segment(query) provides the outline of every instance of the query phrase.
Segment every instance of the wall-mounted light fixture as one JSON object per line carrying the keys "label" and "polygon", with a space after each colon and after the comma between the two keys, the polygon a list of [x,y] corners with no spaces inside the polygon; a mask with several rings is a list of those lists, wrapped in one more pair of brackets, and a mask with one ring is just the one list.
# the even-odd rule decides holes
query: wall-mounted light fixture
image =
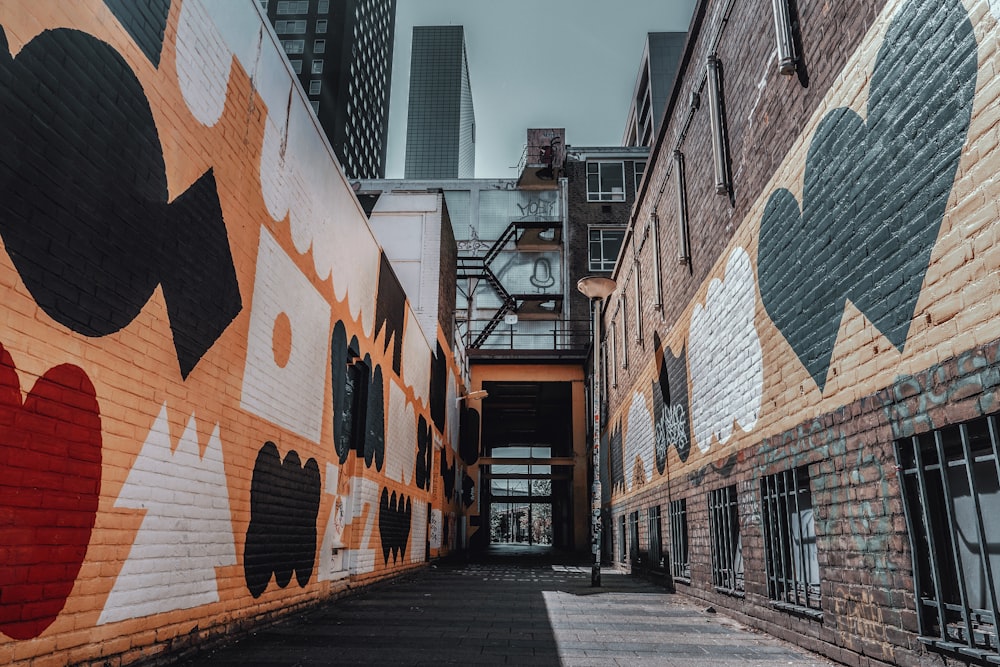
{"label": "wall-mounted light fixture", "polygon": [[461,402],[465,400],[480,400],[488,397],[488,393],[487,390],[476,390],[463,395],[456,398],[456,407],[460,406]]}
{"label": "wall-mounted light fixture", "polygon": [[793,39],[788,0],[772,0],[772,5],[775,24],[775,31],[777,50],[778,71],[784,75],[791,75],[796,71],[797,63],[797,58]]}
{"label": "wall-mounted light fixture", "polygon": [[715,189],[717,194],[728,194],[730,189],[728,162],[725,139],[725,128],[723,120],[721,74],[721,64],[716,54],[708,55],[707,64],[707,83],[712,139],[715,167]]}
{"label": "wall-mounted light fixture", "polygon": [[676,174],[678,212],[677,216],[678,226],[678,262],[686,265],[690,260],[690,246],[688,222],[686,188],[684,162],[684,154],[679,150],[674,150],[673,154],[674,164],[674,170]]}

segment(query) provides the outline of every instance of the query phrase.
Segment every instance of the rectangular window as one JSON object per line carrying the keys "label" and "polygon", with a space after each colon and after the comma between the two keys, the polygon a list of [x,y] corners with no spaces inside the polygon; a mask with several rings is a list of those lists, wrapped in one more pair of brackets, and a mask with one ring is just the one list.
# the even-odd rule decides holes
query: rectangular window
{"label": "rectangular window", "polygon": [[624,238],[625,231],[623,227],[608,228],[600,227],[590,227],[589,232],[589,272],[612,272]]}
{"label": "rectangular window", "polygon": [[679,580],[685,583],[690,583],[690,566],[688,554],[688,528],[686,499],[675,500],[669,503],[671,573],[675,581]]}
{"label": "rectangular window", "polygon": [[637,161],[633,163],[634,177],[634,182],[635,194],[638,196],[639,191],[646,166],[646,161]]}
{"label": "rectangular window", "polygon": [[320,107],[320,101],[318,100],[310,100],[310,105],[315,113],[318,114]]}
{"label": "rectangular window", "polygon": [[314,39],[313,52],[316,54],[325,53],[326,45],[326,39]]}
{"label": "rectangular window", "polygon": [[328,27],[328,19],[320,19],[316,21],[316,34],[323,34],[327,33]]}
{"label": "rectangular window", "polygon": [[619,562],[624,563],[627,561],[628,555],[626,533],[626,518],[624,514],[619,516]]}
{"label": "rectangular window", "polygon": [[277,4],[276,14],[280,15],[299,14],[303,14],[308,13],[309,0],[280,0]]}
{"label": "rectangular window", "polygon": [[735,484],[711,491],[708,496],[709,512],[709,525],[711,536],[712,582],[717,591],[740,596],[744,595],[744,573],[741,538],[739,524],[737,492]]}
{"label": "rectangular window", "polygon": [[586,166],[587,174],[587,201],[625,201],[624,163],[619,161],[612,162],[588,162]]}
{"label": "rectangular window", "polygon": [[282,40],[282,46],[286,54],[302,54],[304,51],[304,47],[305,41],[300,39],[301,40]]}
{"label": "rectangular window", "polygon": [[293,70],[296,74],[301,74],[302,70],[302,60],[298,59],[289,59],[289,61]]}
{"label": "rectangular window", "polygon": [[662,528],[660,506],[654,506],[647,509],[647,527],[649,538],[649,551],[650,567],[655,570],[661,571],[665,570],[665,565],[663,561],[662,542]]}
{"label": "rectangular window", "polygon": [[325,14],[329,12],[329,0],[318,0],[317,12],[321,14]]}
{"label": "rectangular window", "polygon": [[277,20],[275,23],[275,32],[280,35],[285,34],[304,34],[306,31],[307,20]]}
{"label": "rectangular window", "polygon": [[628,520],[629,522],[629,552],[632,565],[640,565],[639,522],[639,511],[634,511],[629,514]]}
{"label": "rectangular window", "polygon": [[921,642],[946,650],[998,663],[997,618],[1000,584],[1000,517],[1000,427],[996,414],[896,441],[895,450],[914,565],[914,587]]}
{"label": "rectangular window", "polygon": [[322,81],[320,80],[310,80],[308,95],[319,95],[321,91]]}
{"label": "rectangular window", "polygon": [[269,0],[258,0],[258,2],[262,10],[266,13],[268,8]]}
{"label": "rectangular window", "polygon": [[[775,607],[805,611],[821,609],[819,570],[815,526],[807,465],[793,470],[787,470],[761,479],[761,505],[768,594]],[[818,618],[822,616],[818,613],[807,613]]]}
{"label": "rectangular window", "polygon": [[311,64],[311,74],[322,74],[324,69],[324,59],[314,59]]}

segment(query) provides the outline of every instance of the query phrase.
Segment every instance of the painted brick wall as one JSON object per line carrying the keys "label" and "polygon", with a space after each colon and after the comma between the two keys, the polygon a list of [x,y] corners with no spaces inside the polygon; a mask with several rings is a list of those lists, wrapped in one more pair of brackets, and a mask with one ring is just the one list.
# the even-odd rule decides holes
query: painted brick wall
{"label": "painted brick wall", "polygon": [[[640,257],[615,269],[619,288],[608,301],[603,326],[615,330],[616,381],[608,386],[607,454],[614,489],[609,508],[617,546],[618,517],[639,509],[641,534],[647,508],[659,505],[667,527],[669,502],[687,499],[691,582],[676,588],[739,616],[742,620],[849,664],[960,664],[954,653],[932,654],[919,639],[913,560],[893,441],[997,412],[1000,257],[993,249],[997,238],[998,84],[996,73],[999,10],[987,1],[791,2],[801,57],[796,75],[777,74],[771,4],[706,0],[698,6],[679,84],[651,163],[626,254]],[[764,481],[803,467],[808,475],[822,600],[810,613],[774,605],[766,578],[768,553],[761,490]],[[708,494],[734,486],[745,591],[733,596],[713,586],[713,544]],[[716,195],[705,63],[712,51],[719,54],[731,190]],[[675,148],[684,153],[691,261],[679,264]],[[658,244],[664,308],[654,307],[653,263]],[[634,336],[637,301],[644,335]],[[700,106],[689,112],[692,91],[700,93]],[[670,554],[670,532],[665,526],[662,547]]]}
{"label": "painted brick wall", "polygon": [[[0,664],[126,663],[254,627],[280,614],[424,564],[433,516],[454,516],[460,505],[442,492],[437,468],[442,443],[454,440],[453,397],[461,376],[442,328],[429,346],[271,31],[253,0],[213,3],[194,0],[139,3],[92,0],[77,2],[4,2],[0,10],[0,304]],[[435,557],[455,546],[453,540],[434,545]]]}

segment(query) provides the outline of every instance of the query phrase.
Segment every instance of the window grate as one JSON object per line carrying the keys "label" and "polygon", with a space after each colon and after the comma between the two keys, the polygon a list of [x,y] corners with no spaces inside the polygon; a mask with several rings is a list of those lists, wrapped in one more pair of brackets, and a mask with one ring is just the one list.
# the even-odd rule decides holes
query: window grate
{"label": "window grate", "polygon": [[1000,656],[996,625],[1000,567],[1000,523],[989,518],[1000,514],[1000,460],[997,416],[993,415],[896,441],[895,450],[915,570],[914,583],[921,641],[945,650],[996,661]]}
{"label": "window grate", "polygon": [[712,549],[712,583],[718,591],[741,596],[745,592],[744,571],[741,538],[739,526],[737,491],[735,484],[708,492],[709,514]]}
{"label": "window grate", "polygon": [[788,470],[763,478],[760,486],[768,595],[771,600],[800,608],[817,609],[821,608],[821,596],[815,526],[807,465],[793,470]]}
{"label": "window grate", "polygon": [[691,572],[688,551],[688,527],[686,498],[669,502],[669,506],[671,574],[676,579],[690,581]]}
{"label": "window grate", "polygon": [[647,509],[647,524],[649,539],[649,550],[650,568],[657,570],[664,570],[663,555],[661,538],[662,532],[661,512],[659,506],[654,506]]}

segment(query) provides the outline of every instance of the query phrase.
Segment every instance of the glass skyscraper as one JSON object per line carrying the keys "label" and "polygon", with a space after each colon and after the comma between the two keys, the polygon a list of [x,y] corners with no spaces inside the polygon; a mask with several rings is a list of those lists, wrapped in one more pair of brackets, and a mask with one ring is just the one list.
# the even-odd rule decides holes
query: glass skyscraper
{"label": "glass skyscraper", "polygon": [[418,26],[413,28],[405,167],[404,171],[406,179],[470,178],[474,176],[475,158],[475,120],[465,45],[463,26]]}

